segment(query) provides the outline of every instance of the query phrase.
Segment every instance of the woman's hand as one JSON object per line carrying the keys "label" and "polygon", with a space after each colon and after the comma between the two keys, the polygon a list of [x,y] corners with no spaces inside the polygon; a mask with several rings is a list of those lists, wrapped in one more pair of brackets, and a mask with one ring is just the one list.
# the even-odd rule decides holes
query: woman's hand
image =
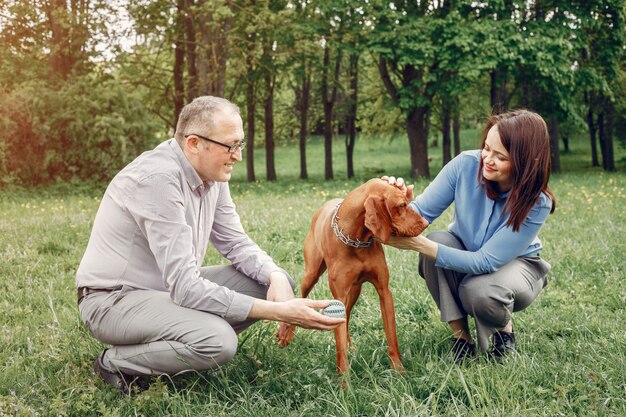
{"label": "woman's hand", "polygon": [[438,244],[425,237],[420,235],[415,237],[405,237],[391,236],[386,244],[399,249],[416,251],[431,258],[436,259],[438,251]]}
{"label": "woman's hand", "polygon": [[394,247],[398,249],[419,251],[418,250],[415,237],[407,237],[393,236],[392,234],[386,244],[390,246]]}
{"label": "woman's hand", "polygon": [[409,201],[413,200],[414,196],[413,197],[414,184],[409,185],[407,186],[403,178],[399,177],[397,178],[393,176],[382,176],[381,179],[388,182],[391,185],[395,186],[401,190],[405,196]]}

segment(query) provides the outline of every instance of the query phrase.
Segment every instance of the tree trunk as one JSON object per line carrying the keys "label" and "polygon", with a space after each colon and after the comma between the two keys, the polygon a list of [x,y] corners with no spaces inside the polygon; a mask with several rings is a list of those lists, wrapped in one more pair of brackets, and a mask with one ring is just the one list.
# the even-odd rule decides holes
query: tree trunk
{"label": "tree trunk", "polygon": [[507,81],[505,71],[501,71],[497,69],[493,69],[490,74],[490,101],[492,113],[496,114],[504,112],[507,108],[508,97]]}
{"label": "tree trunk", "polygon": [[[255,90],[254,85],[255,83],[251,76],[246,81],[246,97],[247,119],[247,138],[246,157],[247,181],[251,182],[255,182],[254,155],[255,129],[255,117],[256,109]],[[252,59],[249,55],[246,59],[247,60],[248,74],[251,74]]]}
{"label": "tree trunk", "polygon": [[[226,73],[228,44],[228,34],[232,25],[232,17],[227,17],[220,20],[215,20],[213,12],[207,9],[217,6],[212,2],[207,2],[207,0],[202,0],[199,4],[206,10],[200,18],[200,36],[202,41],[197,65],[198,69],[198,90],[203,95],[211,95],[220,97],[224,97]],[[231,1],[227,0],[224,4],[227,8],[232,8]]]}
{"label": "tree trunk", "polygon": [[415,178],[422,177],[429,177],[428,152],[428,133],[430,125],[429,118],[429,107],[415,107],[409,111],[406,119],[407,129],[410,147],[411,165],[411,177]]}
{"label": "tree trunk", "polygon": [[273,102],[274,76],[268,72],[265,77],[266,91],[266,95],[264,105],[265,135],[266,163],[266,175],[268,181],[275,181],[277,178],[275,168],[274,149],[275,151],[274,137]]}
{"label": "tree trunk", "polygon": [[[332,80],[330,78],[330,49],[327,42],[324,49],[322,85],[322,96],[324,115],[324,132],[325,166],[325,180],[329,180],[333,179],[332,153],[332,143],[333,133],[332,129],[333,113],[333,108],[335,103],[337,91],[337,84],[340,67],[340,52],[338,52],[335,62],[334,74]],[[332,89],[329,85],[332,84]]]}
{"label": "tree trunk", "polygon": [[70,7],[66,0],[48,0],[45,4],[45,11],[51,35],[49,46],[49,62],[50,75],[53,77],[59,77],[65,81],[80,62],[82,52],[89,36],[86,26],[86,17],[82,15],[87,13],[84,6],[80,6],[73,0]]}
{"label": "tree trunk", "polygon": [[604,114],[601,110],[597,117],[597,123],[598,135],[600,150],[602,157],[602,168],[606,170],[605,162],[606,158],[605,153],[605,131]]}
{"label": "tree trunk", "polygon": [[443,159],[442,164],[445,166],[451,159],[451,136],[450,131],[452,106],[449,100],[445,99],[442,102],[441,129],[442,135],[442,141]]}
{"label": "tree trunk", "polygon": [[569,134],[567,133],[561,132],[561,137],[563,144],[563,151],[564,153],[568,153],[570,152],[569,141]]}
{"label": "tree trunk", "polygon": [[615,171],[612,130],[612,122],[613,118],[612,105],[608,99],[602,97],[599,101],[599,103],[601,110],[597,118],[597,126],[600,148],[602,159],[602,168],[606,171]]}
{"label": "tree trunk", "polygon": [[460,140],[460,101],[458,97],[455,100],[455,104],[453,114],[453,132],[454,152],[454,156],[459,155],[461,151]]}
{"label": "tree trunk", "polygon": [[594,115],[592,105],[592,98],[589,94],[585,92],[584,95],[584,100],[588,108],[586,119],[589,134],[591,150],[592,158],[592,166],[595,167],[599,166],[598,153],[597,151],[596,138],[597,127],[594,121]]}
{"label": "tree trunk", "polygon": [[605,170],[610,172],[615,171],[614,155],[613,140],[613,116],[614,114],[613,109],[613,104],[606,100],[605,114],[604,135],[603,167]]}
{"label": "tree trunk", "polygon": [[359,55],[355,53],[350,55],[349,70],[349,75],[350,93],[347,120],[346,152],[347,162],[347,178],[354,178],[354,171],[353,156],[356,139],[356,123],[358,92],[358,67]]}
{"label": "tree trunk", "polygon": [[553,173],[559,173],[560,171],[559,141],[559,125],[558,121],[555,116],[550,116],[548,125],[550,138],[550,147],[551,165],[551,169]]}
{"label": "tree trunk", "polygon": [[196,64],[196,33],[194,24],[193,5],[195,0],[184,0],[184,18],[186,37],[187,70],[188,74],[187,95],[187,101],[190,102],[197,97],[197,84],[198,74]]}
{"label": "tree trunk", "polygon": [[184,104],[184,83],[183,76],[185,51],[184,32],[184,28],[183,23],[185,11],[184,10],[184,0],[177,0],[177,7],[176,22],[175,26],[176,30],[176,38],[174,47],[175,51],[173,72],[174,90],[174,107],[173,128],[176,129],[177,121]]}
{"label": "tree trunk", "polygon": [[311,76],[306,62],[306,58],[303,58],[301,84],[300,88],[296,88],[296,107],[299,112],[300,124],[299,141],[300,163],[300,179],[308,179],[306,152],[306,141],[308,134],[308,114],[310,102]]}

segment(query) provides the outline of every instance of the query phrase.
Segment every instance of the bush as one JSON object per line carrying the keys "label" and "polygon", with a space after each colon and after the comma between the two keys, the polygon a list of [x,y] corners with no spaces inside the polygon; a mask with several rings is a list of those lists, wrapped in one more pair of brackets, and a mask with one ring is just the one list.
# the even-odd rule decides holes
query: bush
{"label": "bush", "polygon": [[75,178],[96,181],[108,179],[142,150],[156,142],[156,136],[159,126],[142,104],[139,93],[111,77],[101,79],[90,76],[71,78],[59,86],[52,86],[42,80],[29,81],[0,90],[0,183],[39,184]]}

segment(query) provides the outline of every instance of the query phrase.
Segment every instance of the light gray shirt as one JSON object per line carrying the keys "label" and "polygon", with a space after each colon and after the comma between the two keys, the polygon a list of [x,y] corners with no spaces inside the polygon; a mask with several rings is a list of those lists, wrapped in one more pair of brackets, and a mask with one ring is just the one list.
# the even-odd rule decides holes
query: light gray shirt
{"label": "light gray shirt", "polygon": [[281,268],[247,236],[243,229],[230,194],[228,183],[216,182],[203,182],[190,164],[176,141],[171,139],[157,146],[154,150],[145,152],[116,175],[106,190],[95,218],[92,232],[76,276],[76,287],[113,288],[125,285],[139,289],[150,289],[169,292],[171,298],[178,305],[204,311],[235,320],[244,320],[248,315],[254,299],[246,295],[240,294],[201,278],[199,273],[209,242],[241,272],[262,284],[268,285],[270,273]]}

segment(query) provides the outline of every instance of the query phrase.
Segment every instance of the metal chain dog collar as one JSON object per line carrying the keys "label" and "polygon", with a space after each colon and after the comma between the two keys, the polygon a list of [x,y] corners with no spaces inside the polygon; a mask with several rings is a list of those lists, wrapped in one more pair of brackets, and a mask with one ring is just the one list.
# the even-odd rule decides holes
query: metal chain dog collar
{"label": "metal chain dog collar", "polygon": [[367,241],[363,242],[357,239],[355,240],[343,234],[342,229],[339,229],[338,222],[338,210],[341,204],[340,202],[336,207],[332,219],[331,224],[333,231],[340,241],[346,245],[357,248],[361,248],[370,247],[374,241],[374,237],[372,237]]}

